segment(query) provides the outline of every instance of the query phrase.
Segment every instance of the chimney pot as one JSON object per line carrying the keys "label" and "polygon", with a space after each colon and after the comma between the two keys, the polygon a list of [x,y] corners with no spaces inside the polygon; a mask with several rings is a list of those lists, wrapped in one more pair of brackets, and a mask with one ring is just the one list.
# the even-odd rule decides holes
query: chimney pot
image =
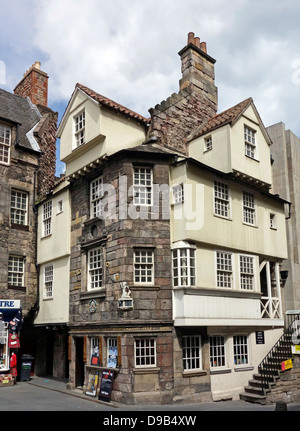
{"label": "chimney pot", "polygon": [[193,43],[194,43],[195,34],[193,32],[189,32],[188,35],[188,44]]}
{"label": "chimney pot", "polygon": [[41,63],[38,61],[37,60],[33,66],[35,67],[35,68],[40,70],[41,66]]}
{"label": "chimney pot", "polygon": [[206,42],[201,42],[200,44],[200,48],[203,52],[207,53],[207,49]]}
{"label": "chimney pot", "polygon": [[194,41],[194,45],[198,48],[200,49],[200,38],[199,37],[195,37]]}

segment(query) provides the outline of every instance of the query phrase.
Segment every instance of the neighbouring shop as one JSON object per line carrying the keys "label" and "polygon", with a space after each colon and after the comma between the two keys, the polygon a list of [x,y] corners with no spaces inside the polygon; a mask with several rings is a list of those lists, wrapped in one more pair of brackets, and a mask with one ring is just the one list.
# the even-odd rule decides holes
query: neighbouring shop
{"label": "neighbouring shop", "polygon": [[20,348],[20,333],[22,326],[22,310],[20,304],[20,300],[11,300],[7,299],[3,300],[0,299],[0,380],[2,383],[0,386],[5,382],[15,382],[17,377],[17,363],[18,351]]}

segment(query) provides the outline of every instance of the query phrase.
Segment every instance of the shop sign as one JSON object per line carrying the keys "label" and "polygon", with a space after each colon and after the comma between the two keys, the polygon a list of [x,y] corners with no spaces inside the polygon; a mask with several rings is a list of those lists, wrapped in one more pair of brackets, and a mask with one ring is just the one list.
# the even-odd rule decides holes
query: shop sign
{"label": "shop sign", "polygon": [[16,309],[20,308],[20,300],[0,300],[0,308],[5,309]]}
{"label": "shop sign", "polygon": [[288,359],[290,360],[287,360],[281,363],[281,370],[283,371],[293,368],[292,359]]}

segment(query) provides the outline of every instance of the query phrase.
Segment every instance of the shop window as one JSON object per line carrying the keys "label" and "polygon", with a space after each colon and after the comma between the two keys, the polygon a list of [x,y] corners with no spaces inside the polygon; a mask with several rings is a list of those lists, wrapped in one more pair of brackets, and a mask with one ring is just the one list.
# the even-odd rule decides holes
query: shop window
{"label": "shop window", "polygon": [[155,367],[156,365],[156,342],[155,338],[139,338],[135,339],[134,347],[135,351],[135,366],[138,367]]}
{"label": "shop window", "polygon": [[210,364],[211,368],[224,367],[226,366],[226,359],[225,344],[225,340],[224,336],[216,335],[210,337]]}
{"label": "shop window", "polygon": [[183,365],[184,370],[196,370],[202,368],[201,353],[201,336],[182,336],[182,341]]}
{"label": "shop window", "polygon": [[249,363],[248,339],[247,336],[243,335],[237,335],[233,337],[234,358],[234,364],[237,365],[248,365]]}

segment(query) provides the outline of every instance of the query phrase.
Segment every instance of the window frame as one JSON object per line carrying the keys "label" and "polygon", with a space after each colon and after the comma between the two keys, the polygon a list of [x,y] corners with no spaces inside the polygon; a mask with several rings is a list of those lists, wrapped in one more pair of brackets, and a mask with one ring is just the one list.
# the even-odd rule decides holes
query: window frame
{"label": "window frame", "polygon": [[243,190],[242,195],[242,203],[243,201],[242,210],[243,214],[242,215],[243,219],[243,223],[249,226],[257,226],[257,219],[256,208],[255,197],[254,193],[247,191],[248,190]]}
{"label": "window frame", "polygon": [[[97,217],[101,218],[103,214],[103,206],[102,201],[104,197],[103,184],[103,177],[102,175],[90,181],[90,218],[95,218]],[[94,183],[98,183],[97,187]]]}
{"label": "window frame", "polygon": [[214,198],[213,203],[214,205],[213,212],[215,216],[223,218],[229,220],[231,220],[232,216],[231,211],[231,197],[229,185],[227,183],[219,181],[220,180],[214,180],[214,185],[213,189],[214,193]]}
{"label": "window frame", "polygon": [[209,151],[213,149],[212,139],[212,135],[210,135],[204,138],[204,145],[205,147],[204,152]]}
{"label": "window frame", "polygon": [[182,183],[180,184],[176,184],[172,186],[172,194],[173,198],[172,201],[174,205],[179,204],[184,202],[184,184]]}
{"label": "window frame", "polygon": [[[217,288],[226,289],[233,289],[234,287],[234,264],[233,253],[226,251],[216,250],[215,252],[216,274],[216,284]],[[227,261],[228,260],[228,256],[230,256],[230,269],[225,267],[227,267],[228,267],[228,264],[223,262],[217,262],[222,258],[224,261],[224,257]],[[221,256],[219,255],[227,255],[225,256]],[[224,268],[221,267],[221,265],[224,266]],[[230,283],[227,283],[229,279]],[[221,275],[223,279],[220,278]]]}
{"label": "window frame", "polygon": [[[153,168],[148,166],[134,166],[133,177],[133,202],[134,206],[142,206],[151,207],[153,204]],[[150,178],[146,177],[150,174]],[[144,170],[146,172],[141,172]]]}
{"label": "window frame", "polygon": [[257,160],[257,147],[256,130],[252,128],[245,124],[244,125],[244,138],[245,152],[245,156],[250,158],[254,160]]}
{"label": "window frame", "polygon": [[[48,263],[50,264],[45,264],[43,270],[43,299],[46,300],[53,299],[54,295],[53,296],[54,278],[54,267],[53,263]],[[49,273],[49,268],[51,268],[51,270],[50,275],[47,275],[47,268]]]}
{"label": "window frame", "polygon": [[[140,248],[135,248],[133,252],[133,279],[134,285],[154,285],[155,276],[154,269],[154,248]],[[146,253],[146,262],[137,261],[137,253]],[[146,281],[141,281],[142,277],[146,277]],[[147,261],[149,257],[151,257],[151,261]],[[136,280],[137,274],[140,280]],[[143,271],[145,271],[145,275],[142,274]],[[149,274],[151,279],[149,280]],[[140,258],[142,257],[144,256],[140,256]],[[138,270],[138,274],[137,273]]]}
{"label": "window frame", "polygon": [[53,205],[52,200],[48,201],[43,204],[42,214],[43,222],[43,235],[41,236],[45,237],[50,236],[52,233],[52,217]]}
{"label": "window frame", "polygon": [[[29,222],[28,217],[28,210],[29,196],[28,192],[21,190],[13,188],[11,190],[10,211],[10,220],[11,224],[13,224],[23,226],[28,226]],[[20,199],[23,200],[23,197],[25,197],[25,208],[18,208],[17,205],[13,208],[13,193],[15,193],[21,195]],[[24,219],[24,223],[17,221],[16,217],[17,218],[21,219],[22,218]],[[19,213],[17,217],[16,214],[13,217],[13,210]],[[21,218],[20,214],[22,214]]]}
{"label": "window frame", "polygon": [[[250,361],[249,338],[246,334],[235,334],[237,335],[233,335],[233,342],[232,340],[233,346],[233,362],[235,367],[238,366],[246,366],[246,367],[250,365]],[[238,359],[239,361],[241,356],[242,357],[246,358],[246,362],[240,363],[238,363]],[[239,339],[243,338],[242,342],[236,343],[235,340],[239,338]],[[246,352],[243,351],[246,349]],[[245,340],[246,338],[246,342],[244,342]],[[236,351],[239,350],[239,352]]]}
{"label": "window frame", "polygon": [[[134,340],[134,362],[135,368],[153,368],[157,366],[157,359],[156,338],[154,337],[136,337]],[[149,346],[145,345],[141,346],[137,346],[137,343],[141,343],[140,342],[146,343],[147,342],[152,343],[154,344]],[[150,350],[150,354],[146,355],[148,354],[142,355],[141,353],[143,349]],[[144,359],[144,361],[146,357],[147,358],[147,362],[151,362],[149,363],[144,363],[146,364],[137,363]],[[140,354],[138,356],[137,354],[138,350],[140,350]]]}
{"label": "window frame", "polygon": [[[87,253],[87,274],[88,272],[87,281],[87,291],[96,291],[105,288],[105,276],[104,253],[104,246],[99,246],[89,249]],[[91,254],[99,250],[99,259],[95,261],[100,265],[93,267],[92,269],[91,264]],[[94,288],[93,284],[100,284],[95,287]],[[97,279],[93,281],[93,277],[97,277]]]}
{"label": "window frame", "polygon": [[[172,277],[173,287],[177,288],[188,287],[196,287],[196,265],[197,249],[194,245],[187,243],[182,243],[177,245],[173,246],[172,251]],[[182,265],[184,259],[186,259],[186,266]],[[186,257],[181,254],[184,250],[186,253]],[[186,283],[183,282],[183,279],[186,279]],[[184,269],[186,269],[186,274],[184,274]],[[176,261],[177,266],[173,265]],[[177,284],[174,280],[178,280]],[[194,265],[191,264],[194,263]]]}
{"label": "window frame", "polygon": [[[210,335],[209,340],[209,354],[210,368],[211,370],[222,369],[227,368],[227,360],[228,362],[227,353],[227,340],[224,335],[220,334],[213,334],[215,335]],[[213,339],[218,342],[216,344],[212,344],[212,338]],[[216,359],[216,365],[213,364],[212,361],[214,362],[215,357]],[[212,356],[212,349],[214,349],[214,353]],[[223,343],[220,343],[220,342],[222,338]]]}
{"label": "window frame", "polygon": [[[26,261],[24,256],[10,255],[9,254],[8,265],[8,284],[9,286],[20,287],[24,287],[25,283],[25,263]],[[17,259],[18,261],[17,265],[23,264],[22,265],[22,270],[16,270],[14,267],[14,261],[16,261]],[[18,281],[16,284],[12,278],[16,277],[19,280],[21,280],[21,282]],[[12,270],[10,270],[11,264],[12,261],[13,267],[12,265]]]}
{"label": "window frame", "polygon": [[85,138],[85,134],[86,128],[85,109],[83,109],[75,115],[74,115],[73,119],[74,129],[74,149],[78,148],[85,144],[86,143]]}
{"label": "window frame", "polygon": [[[202,344],[201,335],[183,335],[182,338],[182,351],[183,369],[185,372],[202,370]],[[199,366],[190,367],[190,368],[186,366],[188,361],[196,361],[198,360],[199,362]],[[198,345],[191,345],[196,338],[198,341]],[[187,343],[188,339],[190,344],[188,347]],[[192,348],[192,353],[191,351]],[[196,353],[197,350],[197,355]]]}
{"label": "window frame", "polygon": [[[253,255],[243,254],[239,254],[239,282],[240,290],[245,291],[255,291],[255,259]],[[246,259],[250,259],[252,260],[252,264],[251,266],[252,270],[251,272],[247,271],[248,264],[245,261],[243,265],[241,261]],[[250,284],[245,280],[251,280]],[[243,287],[243,285],[246,286],[251,286],[250,288],[248,287]]]}
{"label": "window frame", "polygon": [[[12,128],[9,126],[5,124],[1,123],[0,126],[0,164],[7,165],[5,166],[10,165],[11,152],[12,132]],[[9,132],[9,136],[8,138],[5,136],[7,132]],[[3,138],[1,135],[1,128],[3,131]],[[4,142],[8,140],[8,143]],[[4,160],[7,159],[7,161]]]}

